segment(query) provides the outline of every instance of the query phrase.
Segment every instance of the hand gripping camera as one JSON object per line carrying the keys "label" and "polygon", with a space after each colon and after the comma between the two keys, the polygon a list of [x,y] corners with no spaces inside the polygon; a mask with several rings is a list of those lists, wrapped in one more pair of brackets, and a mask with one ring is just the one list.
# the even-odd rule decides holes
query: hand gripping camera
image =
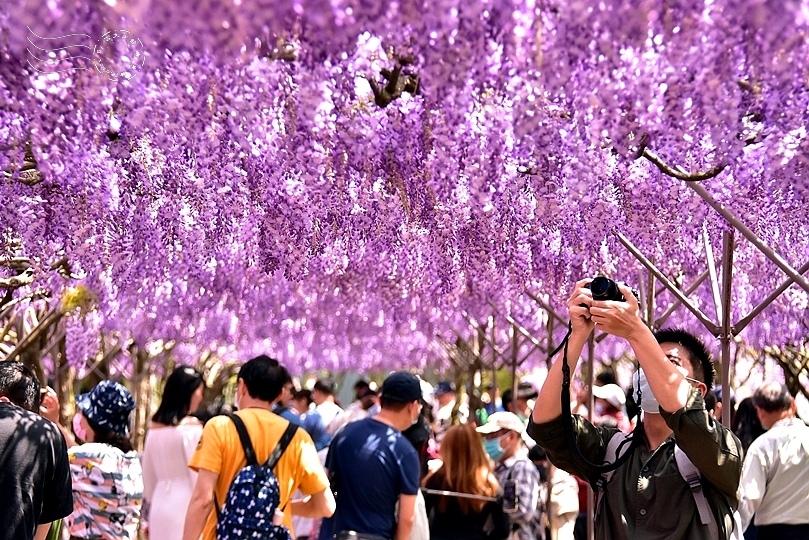
{"label": "hand gripping camera", "polygon": [[[594,300],[603,301],[611,300],[625,302],[626,299],[619,289],[615,281],[602,276],[598,276],[593,279],[591,283],[585,285],[585,288],[590,289]],[[639,300],[639,294],[637,290],[631,289],[634,296]]]}

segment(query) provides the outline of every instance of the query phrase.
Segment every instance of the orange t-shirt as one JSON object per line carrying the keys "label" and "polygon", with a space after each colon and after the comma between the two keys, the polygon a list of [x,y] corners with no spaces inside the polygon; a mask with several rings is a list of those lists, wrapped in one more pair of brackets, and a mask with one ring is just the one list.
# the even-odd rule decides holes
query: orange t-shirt
{"label": "orange t-shirt", "polygon": [[[217,504],[224,504],[230,484],[240,469],[246,465],[246,460],[235,424],[225,416],[218,416],[211,419],[205,426],[197,448],[189,463],[189,467],[196,471],[203,469],[219,474],[215,491]],[[280,485],[280,509],[285,507],[297,488],[305,495],[317,493],[328,487],[329,483],[311,437],[303,428],[299,428],[296,432],[274,470]],[[266,462],[270,453],[279,441],[289,422],[266,409],[249,408],[236,412],[245,424],[259,464]],[[215,540],[217,513],[212,511],[206,521],[202,536],[206,540]],[[286,508],[283,524],[292,530],[291,512]]]}

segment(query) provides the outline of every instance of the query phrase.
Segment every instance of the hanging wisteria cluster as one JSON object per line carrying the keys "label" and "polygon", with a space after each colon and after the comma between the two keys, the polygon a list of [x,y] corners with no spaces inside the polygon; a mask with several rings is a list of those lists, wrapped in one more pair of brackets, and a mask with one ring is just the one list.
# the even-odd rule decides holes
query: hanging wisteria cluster
{"label": "hanging wisteria cluster", "polygon": [[[78,363],[94,353],[92,338],[99,330],[120,332],[140,343],[176,339],[190,357],[198,350],[229,346],[242,355],[266,349],[303,369],[426,364],[437,356],[434,336],[451,332],[492,313],[492,306],[535,323],[539,306],[522,294],[528,289],[560,308],[574,280],[600,272],[636,284],[640,266],[613,234],[620,230],[671,278],[685,285],[706,270],[704,230],[717,254],[729,225],[681,180],[663,172],[709,176],[701,185],[796,268],[809,259],[809,67],[809,13],[804,2],[581,0],[406,0],[383,2],[364,0],[103,0],[18,1],[0,5],[0,220],[5,257],[29,257],[37,274],[32,287],[50,287],[57,302],[64,287],[84,286],[98,298],[95,315],[71,322],[67,357]],[[741,318],[783,280],[785,275],[737,234],[733,320]],[[806,336],[807,292],[793,285],[743,335],[755,344],[785,343]],[[712,296],[707,283],[693,295],[712,316]],[[49,266],[66,256],[69,276],[55,275]],[[696,326],[686,312],[677,320]]]}

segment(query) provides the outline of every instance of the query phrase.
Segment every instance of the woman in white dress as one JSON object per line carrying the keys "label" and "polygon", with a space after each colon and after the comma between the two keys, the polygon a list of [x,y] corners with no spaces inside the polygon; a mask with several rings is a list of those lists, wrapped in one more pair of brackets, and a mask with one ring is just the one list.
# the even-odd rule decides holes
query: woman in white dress
{"label": "woman in white dress", "polygon": [[201,422],[188,414],[198,408],[202,400],[204,388],[204,379],[198,371],[190,367],[181,367],[174,370],[167,380],[160,406],[153,417],[146,439],[142,460],[144,489],[144,497],[148,511],[148,540],[179,540],[182,536],[186,510],[196,481],[196,473],[188,469],[188,462],[196,447],[203,430]]}

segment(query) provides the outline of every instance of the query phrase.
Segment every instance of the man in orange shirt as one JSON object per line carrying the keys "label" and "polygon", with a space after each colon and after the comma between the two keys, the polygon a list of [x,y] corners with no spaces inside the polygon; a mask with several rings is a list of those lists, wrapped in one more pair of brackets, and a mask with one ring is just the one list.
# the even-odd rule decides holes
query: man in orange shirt
{"label": "man in orange shirt", "polygon": [[[234,423],[227,416],[216,416],[207,423],[197,448],[188,465],[199,474],[188,509],[182,540],[215,540],[217,515],[213,504],[223,505],[232,480],[246,464],[246,458]],[[288,421],[270,411],[280,397],[283,385],[290,379],[287,370],[275,360],[263,355],[246,362],[240,369],[236,391],[237,415],[245,424],[259,463],[265,463],[288,426]],[[304,430],[298,429],[274,470],[280,485],[280,509],[284,509],[283,525],[292,530],[292,514],[304,517],[328,517],[334,512],[335,504],[324,469],[321,464],[311,438]],[[297,500],[289,500],[297,488],[307,497]]]}

